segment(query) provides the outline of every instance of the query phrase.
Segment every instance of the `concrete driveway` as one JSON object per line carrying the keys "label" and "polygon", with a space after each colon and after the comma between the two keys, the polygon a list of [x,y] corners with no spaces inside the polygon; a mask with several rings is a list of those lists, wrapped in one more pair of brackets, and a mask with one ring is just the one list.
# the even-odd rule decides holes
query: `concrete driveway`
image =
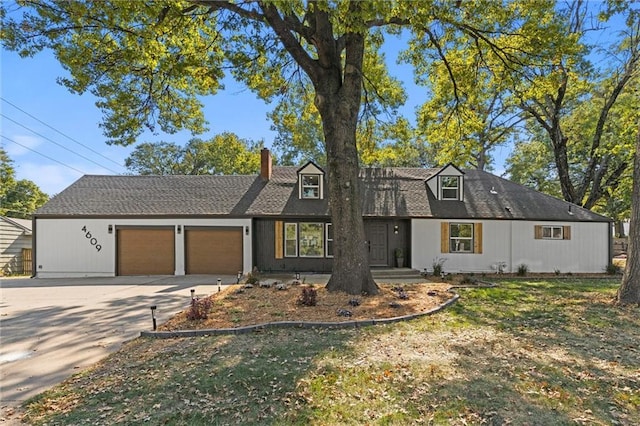
{"label": "concrete driveway", "polygon": [[[217,291],[217,276],[188,276],[51,279],[5,278],[0,279],[0,397],[2,412],[0,423],[8,424],[13,409],[29,398],[42,392],[75,373],[95,363],[116,350],[125,342],[138,336],[140,331],[152,329],[150,305],[157,305],[156,317],[159,325],[190,304],[192,288],[197,296],[203,296]],[[222,285],[236,283],[236,277],[222,276]]]}

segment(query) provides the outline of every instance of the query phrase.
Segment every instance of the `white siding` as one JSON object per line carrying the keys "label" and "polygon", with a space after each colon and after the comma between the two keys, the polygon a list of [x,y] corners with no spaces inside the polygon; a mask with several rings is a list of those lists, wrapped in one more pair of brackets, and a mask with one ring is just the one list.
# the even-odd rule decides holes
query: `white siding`
{"label": "white siding", "polygon": [[[243,231],[243,272],[250,272],[252,263],[251,219],[80,219],[52,219],[38,218],[36,222],[35,261],[36,274],[38,278],[105,276],[116,276],[116,227],[121,226],[181,226],[181,232],[175,235],[175,275],[185,275],[184,254],[184,226],[228,227],[241,226],[249,230],[249,235]],[[82,230],[83,226],[90,233],[90,237]],[[110,224],[113,228],[112,234],[107,231]],[[100,251],[96,249],[100,244]]]}
{"label": "white siding", "polygon": [[[504,263],[505,267],[504,272],[516,272],[520,264],[526,264],[531,272],[551,272],[600,273],[604,272],[609,261],[609,223],[508,221],[486,220],[479,221],[459,220],[413,219],[411,241],[412,269],[432,271],[434,260],[445,259],[443,266],[444,271],[449,273],[470,272],[495,272],[498,263]],[[441,222],[472,223],[483,223],[483,249],[481,254],[453,253],[441,253]],[[559,226],[571,226],[571,240],[535,240],[534,235],[534,225],[551,225]]]}
{"label": "white siding", "polygon": [[23,248],[30,249],[32,246],[32,235],[21,228],[0,218],[0,275],[23,274],[22,253]]}

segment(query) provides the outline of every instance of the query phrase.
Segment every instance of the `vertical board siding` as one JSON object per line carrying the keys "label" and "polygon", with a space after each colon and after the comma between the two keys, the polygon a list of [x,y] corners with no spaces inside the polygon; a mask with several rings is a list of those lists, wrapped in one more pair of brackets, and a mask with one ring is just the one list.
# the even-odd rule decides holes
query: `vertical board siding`
{"label": "vertical board siding", "polygon": [[[450,273],[480,272],[495,273],[499,265],[503,265],[503,272],[516,272],[519,265],[524,264],[529,267],[529,271],[553,273],[557,270],[563,273],[603,273],[609,261],[609,222],[551,222],[515,220],[487,220],[475,222],[482,224],[481,239],[483,251],[475,253],[453,253],[443,252],[448,239],[448,223],[438,219],[413,219],[411,223],[412,266],[414,269],[431,271],[436,260],[442,260],[445,272]],[[542,226],[562,226],[565,236],[563,240],[541,238]],[[479,237],[479,229],[476,224],[475,231]]]}

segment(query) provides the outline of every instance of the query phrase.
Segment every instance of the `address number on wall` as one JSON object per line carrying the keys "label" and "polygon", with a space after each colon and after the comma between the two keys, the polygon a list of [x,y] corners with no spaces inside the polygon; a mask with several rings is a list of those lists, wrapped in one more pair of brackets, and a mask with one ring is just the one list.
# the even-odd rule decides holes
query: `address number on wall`
{"label": "address number on wall", "polygon": [[100,251],[102,247],[101,246],[98,242],[96,238],[92,236],[91,232],[88,230],[86,226],[83,226],[81,230],[83,231],[90,244],[95,247],[95,248],[98,252]]}

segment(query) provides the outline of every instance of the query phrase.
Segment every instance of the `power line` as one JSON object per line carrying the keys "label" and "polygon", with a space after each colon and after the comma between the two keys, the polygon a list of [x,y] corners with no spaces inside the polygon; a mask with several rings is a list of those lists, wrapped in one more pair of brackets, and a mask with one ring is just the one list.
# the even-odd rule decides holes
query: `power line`
{"label": "power line", "polygon": [[10,118],[5,115],[0,113],[0,116],[27,130],[39,136],[68,151],[102,168],[110,171],[115,174],[120,174],[118,172],[98,163],[87,157],[72,150],[37,132]]}
{"label": "power line", "polygon": [[0,135],[3,138],[13,143],[22,147],[39,155],[64,166],[75,171],[81,173],[79,174],[85,175],[86,173],[80,170],[59,161],[53,158],[39,152],[22,144],[11,139],[3,135]]}
{"label": "power line", "polygon": [[0,96],[0,99],[4,102],[10,105],[21,112],[42,124],[75,143],[83,147],[101,157],[119,166],[120,167],[125,168],[124,166],[110,158],[105,156],[97,151],[69,136],[46,123],[24,110],[17,106],[11,102]]}

